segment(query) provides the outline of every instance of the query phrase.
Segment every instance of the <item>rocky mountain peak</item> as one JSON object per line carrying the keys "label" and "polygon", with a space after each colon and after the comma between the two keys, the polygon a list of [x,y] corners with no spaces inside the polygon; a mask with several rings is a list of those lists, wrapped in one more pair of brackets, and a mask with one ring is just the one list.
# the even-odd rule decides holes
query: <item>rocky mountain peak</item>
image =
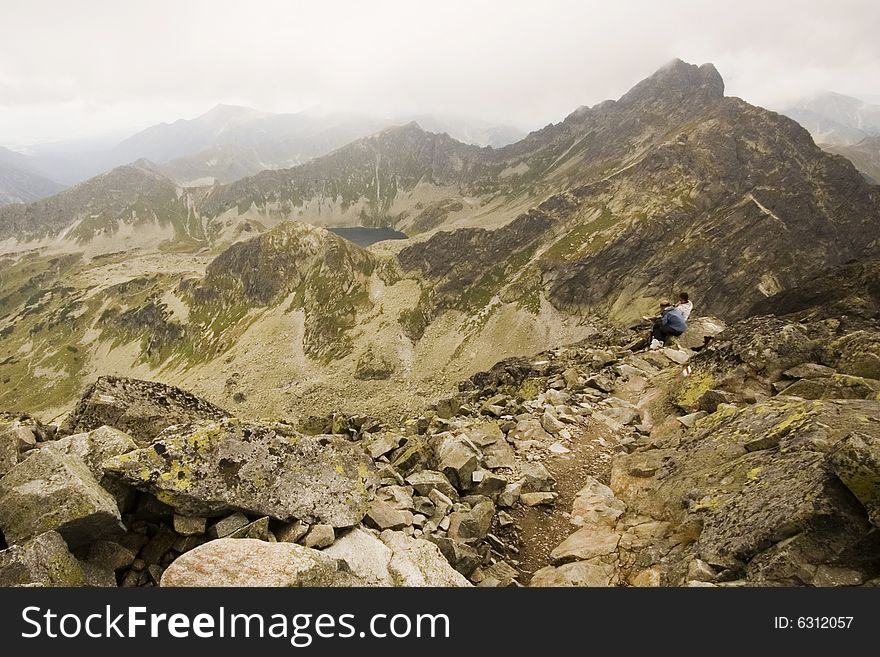
{"label": "rocky mountain peak", "polygon": [[699,66],[685,62],[679,59],[675,59],[659,69],[652,75],[639,83],[621,98],[619,102],[623,105],[640,105],[665,100],[676,103],[687,102],[703,105],[719,100],[724,97],[724,81],[713,64],[707,63]]}

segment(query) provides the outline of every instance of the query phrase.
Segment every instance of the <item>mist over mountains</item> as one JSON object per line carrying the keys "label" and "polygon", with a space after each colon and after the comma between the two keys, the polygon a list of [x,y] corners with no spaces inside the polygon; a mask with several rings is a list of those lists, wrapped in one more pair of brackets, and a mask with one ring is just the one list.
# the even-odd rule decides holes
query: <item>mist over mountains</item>
{"label": "mist over mountains", "polygon": [[[359,138],[393,125],[408,122],[410,118],[393,119],[364,115],[332,113],[317,110],[290,114],[272,114],[245,107],[220,104],[199,117],[154,125],[133,135],[106,149],[94,149],[91,142],[35,145],[30,155],[3,149],[0,161],[6,167],[0,204],[36,200],[110,169],[142,159],[152,162],[166,175],[180,184],[189,186],[228,182],[265,170],[290,167],[329,152]],[[473,119],[424,114],[417,118],[428,129],[447,133],[467,143],[498,146],[518,140],[524,134],[516,128]],[[43,179],[59,182],[48,186]],[[17,181],[13,187],[13,170]]]}

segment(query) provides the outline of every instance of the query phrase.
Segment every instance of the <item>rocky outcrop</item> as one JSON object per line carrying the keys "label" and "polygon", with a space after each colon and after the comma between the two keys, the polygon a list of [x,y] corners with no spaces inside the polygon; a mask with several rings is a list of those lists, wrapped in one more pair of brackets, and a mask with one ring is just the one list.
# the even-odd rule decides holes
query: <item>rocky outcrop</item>
{"label": "rocky outcrop", "polygon": [[236,509],[287,521],[299,519],[309,523],[323,523],[338,527],[347,527],[358,523],[367,511],[374,485],[372,462],[358,446],[334,436],[303,436],[288,425],[279,423],[250,423],[228,418],[220,422],[174,427],[165,430],[148,447],[107,460],[103,469],[133,486],[152,493],[180,513],[190,515],[217,515]]}
{"label": "rocky outcrop", "polygon": [[181,389],[160,383],[109,376],[103,376],[90,386],[76,406],[61,425],[61,432],[67,434],[89,432],[106,424],[127,433],[140,445],[147,445],[164,429],[171,425],[203,421],[218,420],[231,416],[226,411]]}
{"label": "rocky outcrop", "polygon": [[21,586],[32,585],[52,587],[74,587],[86,585],[87,579],[82,566],[70,552],[67,545],[61,535],[53,531],[47,531],[21,544],[0,552],[0,586]]}
{"label": "rocky outcrop", "polygon": [[0,479],[0,528],[9,543],[16,543],[52,530],[57,531],[71,547],[87,544],[96,539],[119,537],[124,530],[116,501],[98,482],[80,458],[49,448],[34,451]]}

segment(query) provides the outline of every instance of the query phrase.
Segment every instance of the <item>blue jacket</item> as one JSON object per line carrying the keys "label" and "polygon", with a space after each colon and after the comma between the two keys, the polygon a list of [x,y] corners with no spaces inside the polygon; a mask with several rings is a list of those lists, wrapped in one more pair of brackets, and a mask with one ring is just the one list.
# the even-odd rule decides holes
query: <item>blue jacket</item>
{"label": "blue jacket", "polygon": [[660,324],[666,326],[670,329],[677,332],[682,333],[687,329],[687,324],[680,310],[676,307],[672,307],[662,312],[660,319]]}

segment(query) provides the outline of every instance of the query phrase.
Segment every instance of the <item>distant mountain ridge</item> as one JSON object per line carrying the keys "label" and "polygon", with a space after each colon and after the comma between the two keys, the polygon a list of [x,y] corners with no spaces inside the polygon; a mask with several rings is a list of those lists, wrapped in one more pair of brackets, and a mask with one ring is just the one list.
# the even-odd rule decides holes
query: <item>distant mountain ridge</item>
{"label": "distant mountain ridge", "polygon": [[868,137],[880,137],[880,105],[874,105],[853,97],[831,92],[823,92],[801,100],[782,110],[782,113],[796,120],[812,134],[817,143],[839,146],[855,144]]}
{"label": "distant mountain ridge", "polygon": [[[268,113],[246,107],[220,104],[198,117],[153,125],[104,150],[72,151],[55,152],[50,145],[37,148],[39,155],[29,159],[42,175],[68,183],[76,183],[108,170],[143,159],[153,162],[167,176],[179,184],[188,186],[230,182],[269,169],[289,168],[330,152],[354,140],[379,131],[402,121],[367,115],[310,111],[295,113]],[[516,128],[471,118],[424,115],[419,118],[431,129],[448,133],[464,141],[480,144],[502,145],[520,139],[524,134]]]}
{"label": "distant mountain ridge", "polygon": [[7,149],[0,147],[0,206],[13,203],[29,203],[52,195],[62,190],[64,186],[50,179],[37,168],[31,158]]}

